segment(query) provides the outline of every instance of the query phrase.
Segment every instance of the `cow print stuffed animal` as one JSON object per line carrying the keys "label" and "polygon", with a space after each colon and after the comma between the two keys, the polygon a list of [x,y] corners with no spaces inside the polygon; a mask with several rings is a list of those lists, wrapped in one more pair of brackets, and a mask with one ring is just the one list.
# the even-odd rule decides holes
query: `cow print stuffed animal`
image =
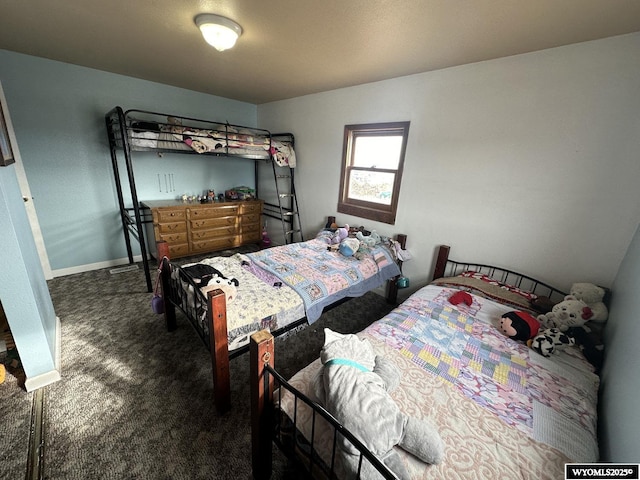
{"label": "cow print stuffed animal", "polygon": [[530,347],[535,351],[543,356],[548,357],[562,349],[576,344],[575,338],[566,334],[557,328],[551,328],[543,330],[530,341]]}
{"label": "cow print stuffed animal", "polygon": [[209,290],[220,289],[225,293],[225,298],[228,303],[233,301],[237,294],[237,288],[240,282],[235,278],[228,278],[221,272],[212,266],[205,264],[195,264],[179,269],[185,274],[190,277],[194,285],[200,289],[205,296]]}

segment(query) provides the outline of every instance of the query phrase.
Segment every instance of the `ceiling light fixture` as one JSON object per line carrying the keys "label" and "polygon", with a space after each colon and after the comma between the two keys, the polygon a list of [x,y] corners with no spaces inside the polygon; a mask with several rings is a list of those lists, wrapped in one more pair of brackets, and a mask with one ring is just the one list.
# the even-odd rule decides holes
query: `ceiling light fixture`
{"label": "ceiling light fixture", "polygon": [[195,17],[195,23],[201,31],[204,38],[207,42],[219,51],[223,51],[232,48],[235,44],[237,39],[242,33],[242,27],[235,22],[225,17],[212,14],[200,14]]}

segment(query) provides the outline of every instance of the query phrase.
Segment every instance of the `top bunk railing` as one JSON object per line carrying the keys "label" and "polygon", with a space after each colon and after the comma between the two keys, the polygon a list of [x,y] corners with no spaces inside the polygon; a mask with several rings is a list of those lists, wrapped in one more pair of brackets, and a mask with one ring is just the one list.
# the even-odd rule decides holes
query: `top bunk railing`
{"label": "top bunk railing", "polygon": [[292,143],[292,134],[278,134],[276,139],[268,130],[220,122],[209,121],[190,117],[183,117],[136,109],[124,110],[120,107],[116,107],[105,115],[108,127],[110,143],[116,148],[134,151],[149,151],[161,153],[179,153],[236,157],[267,161],[271,159],[272,149],[280,143]]}

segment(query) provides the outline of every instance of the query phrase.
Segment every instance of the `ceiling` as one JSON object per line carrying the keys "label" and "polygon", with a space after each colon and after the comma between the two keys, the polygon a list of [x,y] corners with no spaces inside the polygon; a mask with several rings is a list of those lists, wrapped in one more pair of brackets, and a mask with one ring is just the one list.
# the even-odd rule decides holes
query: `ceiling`
{"label": "ceiling", "polygon": [[[386,79],[617,35],[640,31],[640,0],[217,0],[0,0],[0,48],[257,104]],[[241,25],[244,31],[233,50],[219,52],[205,43],[193,21],[198,13],[213,13],[229,17]]]}

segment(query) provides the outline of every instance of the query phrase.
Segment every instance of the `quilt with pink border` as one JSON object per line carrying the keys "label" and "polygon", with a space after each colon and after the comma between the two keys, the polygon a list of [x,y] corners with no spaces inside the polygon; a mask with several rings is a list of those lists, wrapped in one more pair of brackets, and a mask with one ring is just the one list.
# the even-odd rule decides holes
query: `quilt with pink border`
{"label": "quilt with pink border", "polygon": [[577,348],[569,349],[556,358],[546,359],[529,348],[526,344],[511,339],[502,334],[496,326],[501,315],[512,308],[474,294],[472,305],[460,304],[455,306],[447,301],[456,289],[430,285],[414,294],[395,310],[366,329],[365,333],[383,342],[420,367],[429,375],[437,376],[463,395],[498,417],[505,423],[520,430],[531,437],[557,447],[560,442],[553,432],[563,421],[574,427],[583,444],[595,442],[598,378]]}

